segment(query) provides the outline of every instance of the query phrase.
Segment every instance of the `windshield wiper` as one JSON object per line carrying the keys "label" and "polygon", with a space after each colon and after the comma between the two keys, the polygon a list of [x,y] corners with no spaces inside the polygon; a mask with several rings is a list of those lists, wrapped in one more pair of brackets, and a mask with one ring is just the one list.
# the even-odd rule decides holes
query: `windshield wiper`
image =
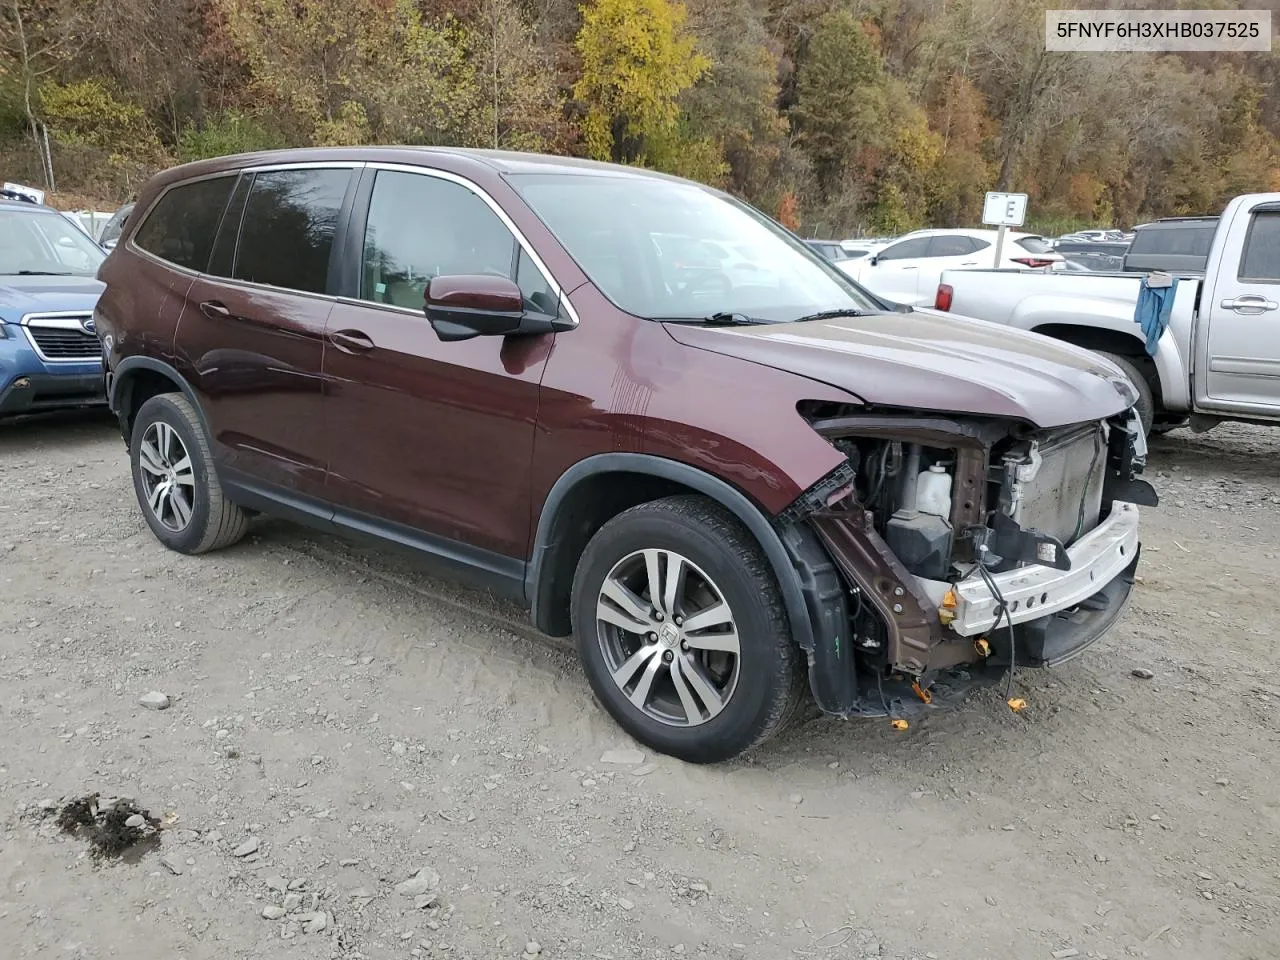
{"label": "windshield wiper", "polygon": [[67,272],[58,272],[34,270],[24,270],[18,270],[16,275],[23,276],[71,276],[74,274]]}
{"label": "windshield wiper", "polygon": [[858,317],[866,315],[864,311],[852,308],[840,308],[815,313],[797,318],[796,322],[800,322],[831,319],[843,317]]}
{"label": "windshield wiper", "polygon": [[718,312],[704,318],[702,322],[708,325],[755,325],[768,324],[772,321],[736,312]]}

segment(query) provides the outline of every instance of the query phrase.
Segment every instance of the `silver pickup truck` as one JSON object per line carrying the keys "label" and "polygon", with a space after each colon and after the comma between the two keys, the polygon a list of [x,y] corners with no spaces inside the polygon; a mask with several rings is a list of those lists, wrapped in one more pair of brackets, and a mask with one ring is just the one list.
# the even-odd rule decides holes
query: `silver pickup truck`
{"label": "silver pickup truck", "polygon": [[1152,356],[1147,353],[1144,332],[1134,318],[1142,276],[1134,273],[1052,273],[982,270],[946,271],[941,275],[935,308],[1035,332],[1099,352],[1125,371],[1139,391],[1139,408],[1147,430],[1160,431],[1187,424],[1199,432],[1229,419],[1280,424],[1280,193],[1242,195],[1232,200],[1219,219],[1203,273],[1180,272],[1167,325]]}

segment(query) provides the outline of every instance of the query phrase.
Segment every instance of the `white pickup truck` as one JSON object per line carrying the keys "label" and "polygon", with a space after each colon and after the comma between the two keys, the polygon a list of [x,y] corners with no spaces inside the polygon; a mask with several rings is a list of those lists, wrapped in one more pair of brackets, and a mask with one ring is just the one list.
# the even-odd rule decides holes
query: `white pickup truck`
{"label": "white pickup truck", "polygon": [[1280,193],[1241,195],[1230,202],[1217,223],[1203,273],[1171,271],[1178,279],[1169,320],[1152,357],[1147,354],[1144,332],[1134,318],[1142,277],[1139,273],[1034,272],[981,270],[945,271],[940,278],[935,308],[1032,331],[1100,352],[1128,374],[1140,392],[1139,408],[1147,428],[1159,431],[1189,423],[1193,430],[1203,431],[1223,421],[1237,420],[1280,424]]}

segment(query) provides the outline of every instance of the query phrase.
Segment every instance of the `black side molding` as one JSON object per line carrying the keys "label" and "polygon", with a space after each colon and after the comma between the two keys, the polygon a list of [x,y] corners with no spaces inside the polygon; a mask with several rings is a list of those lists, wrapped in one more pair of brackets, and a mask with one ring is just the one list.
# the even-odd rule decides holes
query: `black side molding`
{"label": "black side molding", "polygon": [[219,478],[229,498],[242,507],[298,523],[318,531],[400,549],[423,559],[441,571],[475,587],[489,591],[503,598],[523,603],[525,562],[424,532],[415,528],[336,507],[332,504],[255,480],[239,471],[219,468]]}

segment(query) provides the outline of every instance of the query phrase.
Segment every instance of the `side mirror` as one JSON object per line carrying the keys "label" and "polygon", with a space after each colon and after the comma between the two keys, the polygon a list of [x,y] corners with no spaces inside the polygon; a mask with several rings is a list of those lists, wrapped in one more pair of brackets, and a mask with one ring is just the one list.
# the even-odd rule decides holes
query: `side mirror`
{"label": "side mirror", "polygon": [[572,329],[572,321],[525,310],[523,296],[517,284],[508,278],[485,275],[451,275],[434,277],[426,290],[424,313],[441,340],[447,342],[463,340],[479,336],[533,335]]}
{"label": "side mirror", "polygon": [[874,255],[868,259],[868,265],[872,267],[876,266],[879,262],[879,257]]}
{"label": "side mirror", "polygon": [[425,295],[425,315],[440,339],[447,342],[467,339],[477,336],[503,336],[518,332],[524,315],[523,300],[519,287],[511,279],[482,275],[435,276],[430,282]]}

